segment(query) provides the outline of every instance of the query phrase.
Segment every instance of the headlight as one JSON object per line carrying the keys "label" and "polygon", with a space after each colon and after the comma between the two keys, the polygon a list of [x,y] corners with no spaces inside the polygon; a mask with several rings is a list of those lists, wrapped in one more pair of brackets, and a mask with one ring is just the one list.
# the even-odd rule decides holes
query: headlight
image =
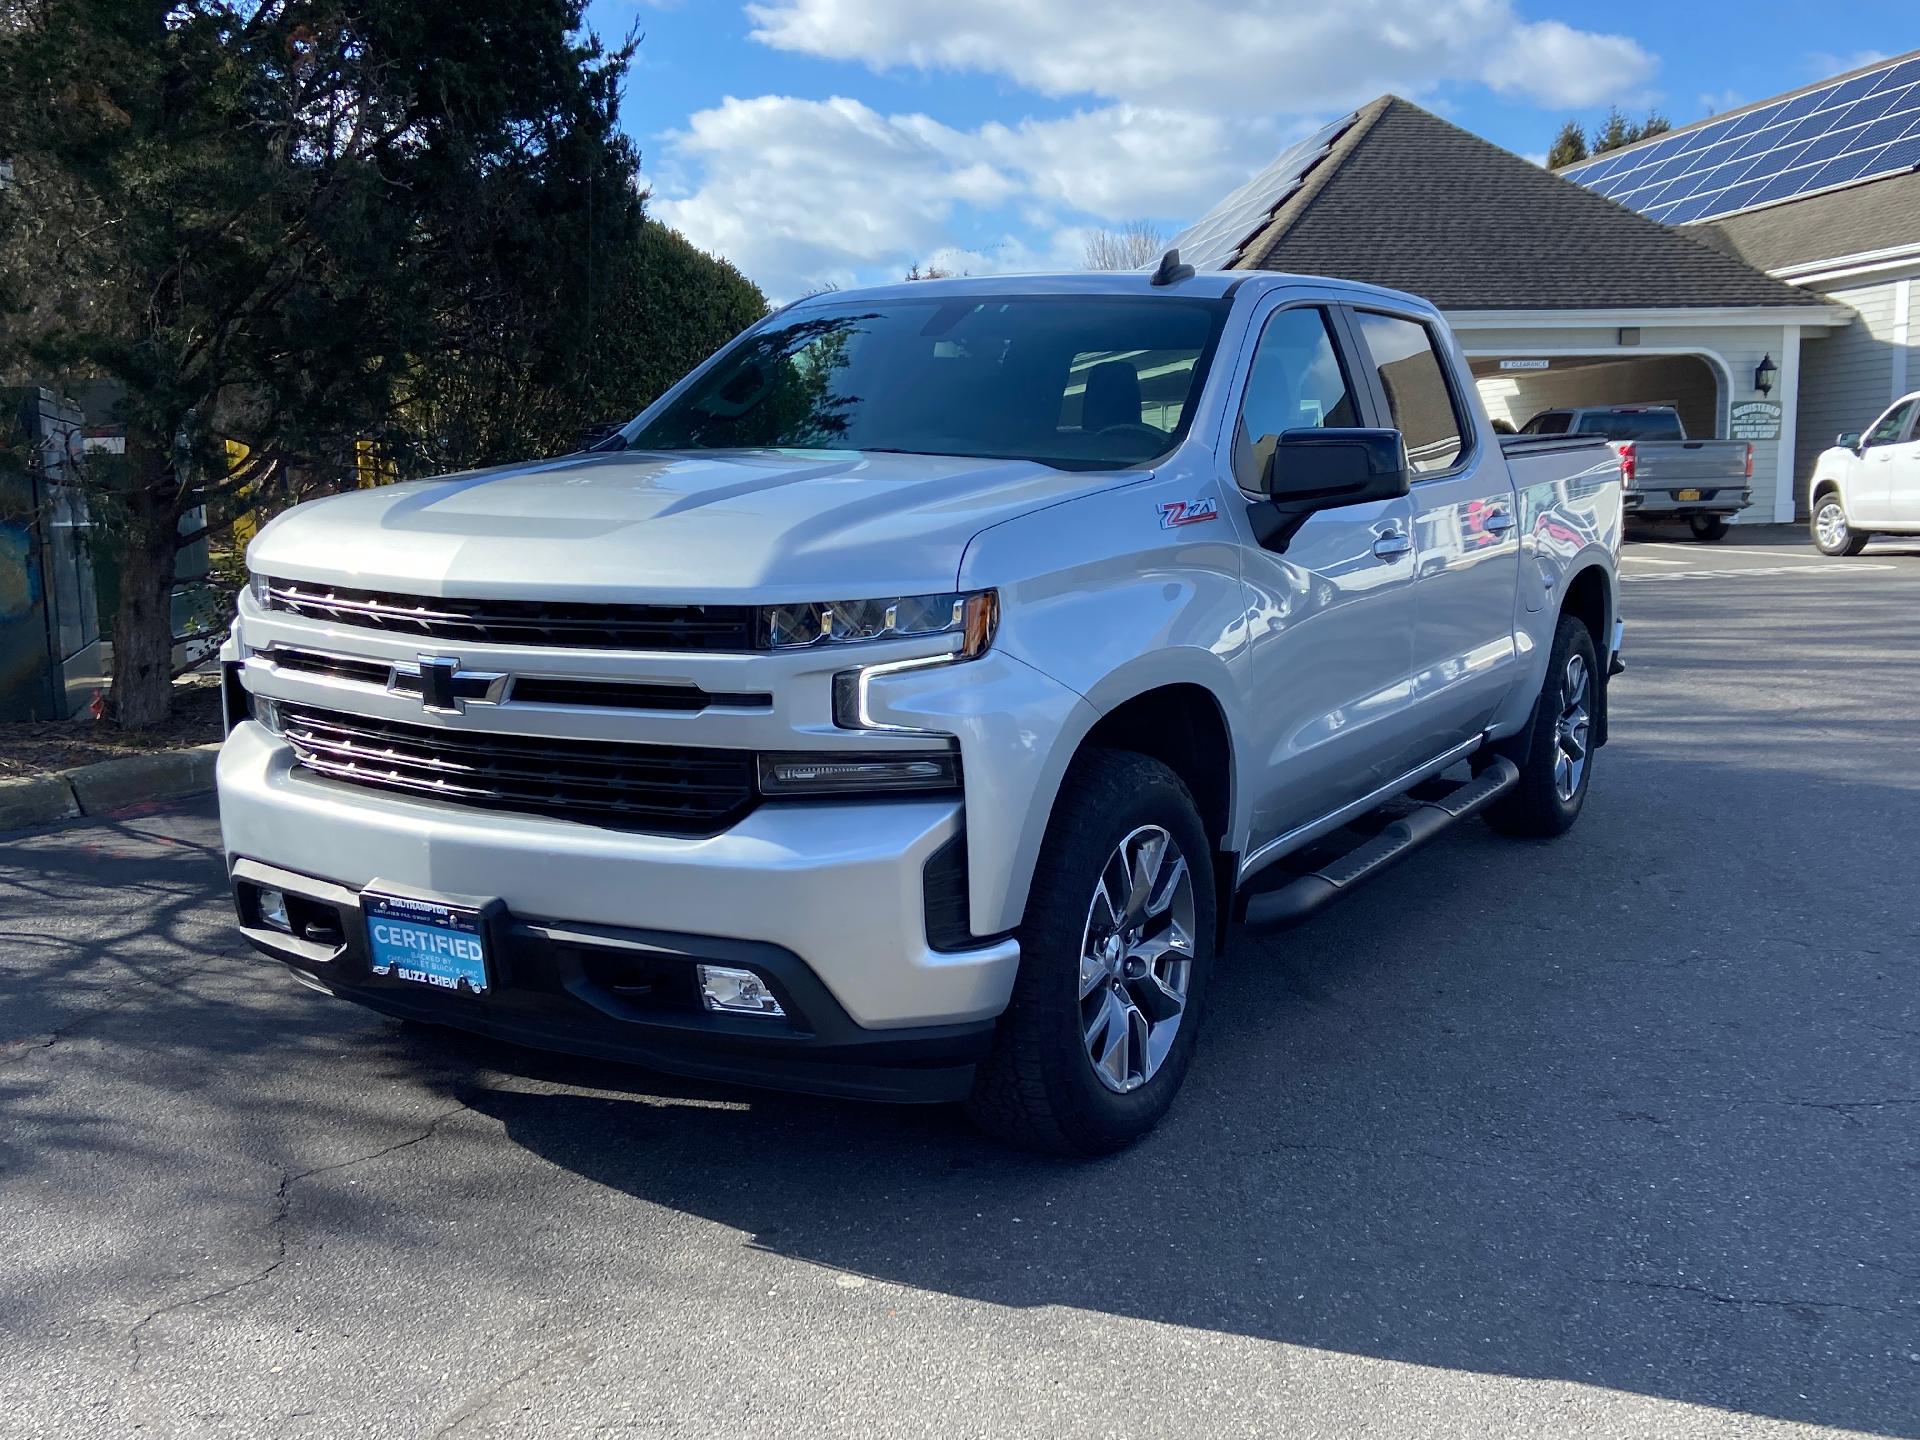
{"label": "headlight", "polygon": [[967,593],[952,593],[875,599],[801,603],[761,608],[758,629],[769,649],[785,649],[896,638],[910,638],[954,634],[963,636],[958,658],[972,658],[988,649],[998,622],[997,592],[990,590]]}
{"label": "headlight", "polygon": [[758,785],[761,794],[769,797],[914,791],[951,791],[960,785],[959,755],[954,750],[938,751],[849,754],[828,752],[764,754],[758,757]]}
{"label": "headlight", "polygon": [[270,579],[263,573],[249,571],[249,588],[254,601],[262,610],[270,608]]}

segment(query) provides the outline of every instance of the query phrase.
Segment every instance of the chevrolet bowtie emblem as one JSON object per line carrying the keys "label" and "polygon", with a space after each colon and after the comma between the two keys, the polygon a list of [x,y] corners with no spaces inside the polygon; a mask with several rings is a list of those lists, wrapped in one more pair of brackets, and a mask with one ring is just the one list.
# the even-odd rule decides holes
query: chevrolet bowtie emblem
{"label": "chevrolet bowtie emblem", "polygon": [[504,698],[510,676],[505,673],[461,670],[457,658],[421,655],[417,664],[400,663],[392,667],[387,688],[391,693],[420,694],[424,709],[431,713],[459,714],[467,703],[500,704]]}

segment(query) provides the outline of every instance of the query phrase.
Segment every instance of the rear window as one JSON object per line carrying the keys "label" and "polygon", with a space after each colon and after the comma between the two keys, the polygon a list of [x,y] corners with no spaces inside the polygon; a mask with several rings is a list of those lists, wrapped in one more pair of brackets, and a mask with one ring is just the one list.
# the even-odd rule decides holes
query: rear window
{"label": "rear window", "polygon": [[1527,422],[1520,433],[1528,435],[1555,435],[1568,433],[1571,417],[1569,413],[1564,411],[1552,411],[1537,415]]}
{"label": "rear window", "polygon": [[1429,474],[1449,469],[1459,461],[1464,448],[1464,432],[1434,336],[1424,324],[1376,312],[1362,311],[1354,315],[1384,390],[1395,427],[1402,432],[1410,465],[1416,474]]}
{"label": "rear window", "polygon": [[1588,412],[1580,417],[1575,433],[1620,441],[1635,440],[1679,440],[1685,437],[1677,412],[1669,410],[1645,409]]}

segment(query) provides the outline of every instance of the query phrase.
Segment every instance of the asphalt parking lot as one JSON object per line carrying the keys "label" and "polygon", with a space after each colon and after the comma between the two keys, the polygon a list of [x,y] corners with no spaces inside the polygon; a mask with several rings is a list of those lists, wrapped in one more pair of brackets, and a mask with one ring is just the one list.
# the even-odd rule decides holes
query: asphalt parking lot
{"label": "asphalt parking lot", "polygon": [[947,1111],[888,1110],[701,1086],[416,1031],[306,992],[231,937],[210,800],[0,841],[0,1433],[203,1435],[969,1435],[1636,1436],[1920,1434],[1920,605],[1920,543],[1826,561],[1795,534],[1735,535],[1722,545],[1636,541],[1623,564],[1629,662],[1586,816],[1566,841],[1535,846],[1468,826],[1300,932],[1238,940],[1218,975],[1202,1053],[1169,1124],[1129,1154],[1071,1167],[1000,1152]]}

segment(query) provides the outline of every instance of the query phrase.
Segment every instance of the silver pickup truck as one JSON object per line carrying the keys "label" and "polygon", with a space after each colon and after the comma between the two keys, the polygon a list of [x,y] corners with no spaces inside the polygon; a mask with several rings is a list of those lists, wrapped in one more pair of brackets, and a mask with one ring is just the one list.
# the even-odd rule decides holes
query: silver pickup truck
{"label": "silver pickup truck", "polygon": [[1604,438],[1619,458],[1628,519],[1685,520],[1697,540],[1712,542],[1725,538],[1731,518],[1752,503],[1753,445],[1743,440],[1688,439],[1679,412],[1672,405],[1619,405],[1545,410],[1531,417],[1518,433],[1536,436],[1574,435]]}
{"label": "silver pickup truck", "polygon": [[590,453],[326,498],[282,514],[251,542],[251,583],[224,654],[230,730],[217,767],[221,817],[241,931],[310,986],[399,1017],[692,1075],[884,1100],[955,1101],[1008,1141],[1074,1155],[1114,1149],[1148,1130],[1171,1104],[1197,1043],[1210,971],[1236,917],[1270,927],[1302,921],[1434,835],[1478,812],[1516,835],[1564,832],[1587,799],[1618,651],[1619,464],[1600,441],[1497,437],[1444,320],[1417,297],[1325,279],[1193,272],[1171,256],[1157,272],[950,280],[812,297],[763,320]]}

